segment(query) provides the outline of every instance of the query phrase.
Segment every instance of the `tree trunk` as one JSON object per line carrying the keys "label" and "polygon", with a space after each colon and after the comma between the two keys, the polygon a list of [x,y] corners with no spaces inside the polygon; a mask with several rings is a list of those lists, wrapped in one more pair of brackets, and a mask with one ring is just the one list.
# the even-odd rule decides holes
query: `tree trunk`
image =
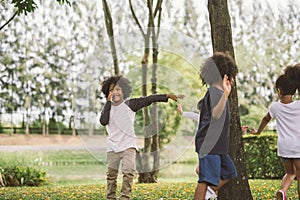
{"label": "tree trunk", "polygon": [[75,117],[74,116],[71,118],[71,122],[72,134],[74,136],[76,136],[75,121]]}
{"label": "tree trunk", "polygon": [[[27,94],[25,98],[25,102],[26,114],[26,120],[25,124],[26,122],[25,129],[25,133],[28,134],[29,134],[29,130],[30,132],[29,128],[30,124],[29,123],[30,113],[29,115],[30,107],[30,100],[31,100],[29,95]],[[28,88],[28,85],[27,86]]]}
{"label": "tree trunk", "polygon": [[118,58],[116,50],[114,38],[113,25],[113,21],[111,15],[111,13],[106,0],[102,0],[103,8],[104,13],[105,21],[107,32],[109,39],[111,51],[112,56],[114,65],[114,69],[115,75],[118,75],[119,73]]}
{"label": "tree trunk", "polygon": [[[144,123],[144,150],[142,154],[140,164],[141,168],[139,171],[139,175],[138,182],[141,183],[148,183],[152,182],[151,178],[150,167],[150,161],[151,141],[151,129],[149,128],[150,124],[150,118],[149,114],[148,107],[144,107],[143,109]],[[150,30],[149,27],[146,36],[145,34],[144,40],[145,46],[143,58],[141,64],[142,62],[142,96],[147,96],[147,83],[148,63],[149,54],[150,50],[149,48],[150,38]]]}
{"label": "tree trunk", "polygon": [[10,129],[10,135],[14,134],[14,130],[13,119],[13,111],[11,111],[11,121],[10,126],[11,124]]}
{"label": "tree trunk", "polygon": [[42,130],[42,134],[45,135],[43,136],[48,135],[47,126],[45,116],[45,110],[43,113],[43,121]]}
{"label": "tree trunk", "polygon": [[[152,118],[152,134],[153,132],[152,141],[153,163],[153,169],[151,174],[153,179],[157,182],[157,175],[159,171],[160,163],[159,141],[158,126],[158,112],[157,103],[153,103]],[[152,41],[153,47],[152,52],[153,50],[153,57],[152,55],[153,60],[152,71],[152,94],[157,94],[157,70],[158,50],[157,39],[154,26],[153,28],[152,26]]]}
{"label": "tree trunk", "polygon": [[25,128],[26,132],[25,130],[26,135],[29,134],[29,112],[27,108],[26,117],[26,130]]}
{"label": "tree trunk", "polygon": [[94,134],[94,124],[93,123],[89,123],[88,128],[88,134],[89,136],[93,136]]}
{"label": "tree trunk", "polygon": [[[245,200],[252,200],[253,198],[251,194],[250,187],[248,181],[248,177],[246,169],[246,160],[244,152],[242,137],[242,132],[240,126],[240,118],[238,108],[238,100],[236,84],[234,84],[229,98],[230,102],[231,121],[230,134],[230,145],[229,152],[237,168],[238,176],[237,178],[231,181],[222,188],[220,190],[218,199]],[[208,0],[209,20],[210,18],[212,43],[214,52],[219,51],[224,52],[229,51],[234,59],[234,51],[232,43],[232,36],[230,18],[228,10],[227,0]]]}
{"label": "tree trunk", "polygon": [[[144,151],[142,155],[140,154],[137,155],[137,163],[139,175],[139,183],[149,183],[156,182],[156,177],[158,172],[159,166],[159,150],[158,127],[157,105],[154,102],[153,109],[151,114],[152,118],[152,124],[150,124],[150,118],[147,107],[143,108],[144,120]],[[153,52],[153,62],[152,85],[152,93],[155,94],[157,93],[156,88],[157,66],[157,58],[158,52],[156,35],[154,27],[154,19],[157,13],[159,13],[158,25],[160,23],[161,9],[162,0],[157,1],[157,4],[154,13],[152,8],[153,4],[153,1],[147,0],[147,5],[149,12],[148,22],[147,29],[147,33],[144,32],[140,23],[136,15],[132,5],[132,1],[129,0],[130,8],[133,18],[140,30],[144,38],[144,42],[145,46],[144,53],[142,61],[142,95],[147,97],[147,75],[148,61],[150,49],[150,36],[152,36]],[[154,161],[152,170],[150,168],[150,160],[151,152],[153,152]],[[151,134],[152,136],[152,146],[151,143]]]}

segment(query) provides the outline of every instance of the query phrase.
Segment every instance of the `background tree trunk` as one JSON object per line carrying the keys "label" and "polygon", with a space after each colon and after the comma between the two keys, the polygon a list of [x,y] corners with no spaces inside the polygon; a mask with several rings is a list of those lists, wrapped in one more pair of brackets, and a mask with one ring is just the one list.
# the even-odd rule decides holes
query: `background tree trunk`
{"label": "background tree trunk", "polygon": [[[160,163],[159,143],[158,124],[158,110],[157,103],[153,103],[152,114],[151,112],[152,122],[152,132],[153,136],[152,137],[152,142],[153,162],[153,167],[151,175],[154,181],[157,182],[157,175],[159,171]],[[153,46],[153,56],[152,75],[152,94],[157,94],[157,62],[158,50],[156,40],[156,38],[153,34],[152,36],[154,48]],[[153,32],[155,31],[154,29]]]}
{"label": "background tree trunk", "polygon": [[119,70],[118,62],[118,58],[116,50],[114,37],[113,26],[113,21],[111,15],[111,13],[106,0],[102,0],[104,14],[106,27],[108,36],[109,37],[111,52],[113,60],[114,66],[114,71],[115,75],[118,75],[120,73]]}
{"label": "background tree trunk", "polygon": [[[149,12],[150,24],[152,35],[152,58],[153,62],[152,67],[152,89],[151,87],[152,94],[157,94],[157,72],[158,64],[157,66],[158,56],[158,46],[157,42],[158,38],[160,22],[161,18],[160,19],[161,13],[161,5],[162,1],[160,0],[158,1],[154,12],[153,9],[153,1],[148,0],[148,6]],[[151,174],[152,180],[157,183],[157,175],[159,171],[160,163],[160,158],[159,139],[158,118],[158,108],[157,103],[153,103],[153,107],[151,115],[152,119],[152,142],[153,162],[153,166]],[[155,24],[154,19],[157,12],[159,12],[157,26],[155,26]]]}
{"label": "background tree trunk", "polygon": [[[231,125],[230,129],[231,133],[230,138],[230,145],[229,152],[237,168],[238,177],[227,184],[220,190],[218,199],[245,200],[252,200],[253,198],[251,194],[250,187],[248,181],[248,177],[246,169],[246,160],[244,152],[240,119],[238,108],[238,100],[236,84],[234,84],[229,98],[230,99]],[[210,18],[212,43],[214,52],[217,51],[226,52],[228,50],[234,59],[234,51],[232,43],[232,36],[230,18],[228,10],[227,0],[208,0],[209,20]]]}
{"label": "background tree trunk", "polygon": [[[158,124],[158,115],[157,106],[154,102],[152,109],[151,115],[152,119],[152,124],[150,124],[150,118],[148,109],[146,106],[143,110],[144,118],[144,137],[145,135],[144,144],[144,148],[142,154],[137,154],[137,163],[139,175],[138,179],[139,183],[150,183],[157,182],[157,175],[159,167],[159,147]],[[155,27],[154,18],[158,12],[158,25],[161,19],[161,7],[162,1],[160,0],[157,3],[155,10],[153,12],[153,1],[149,0],[147,1],[147,5],[149,12],[148,23],[147,27],[147,31],[145,34],[138,19],[135,13],[131,0],[129,0],[130,7],[133,18],[135,22],[139,28],[144,38],[144,43],[145,47],[142,62],[142,95],[147,97],[147,80],[148,64],[148,60],[150,53],[150,42],[152,38],[152,52],[153,52],[152,56],[153,60],[152,69],[152,86],[151,91],[153,95],[157,93],[156,81],[157,77],[157,60],[158,56],[157,39],[158,33],[155,32]],[[150,166],[150,161],[151,151],[153,154],[153,165],[151,170]],[[151,141],[151,134],[152,136],[152,144]]]}
{"label": "background tree trunk", "polygon": [[[142,169],[138,170],[139,174],[138,181],[140,183],[147,183],[152,182],[151,179],[150,166],[151,136],[151,129],[149,128],[150,124],[150,118],[148,106],[143,108],[144,124],[144,150],[140,159],[141,159],[139,164],[141,168]],[[148,26],[148,30],[146,35],[144,35],[144,41],[145,45],[143,58],[141,62],[142,64],[142,96],[147,96],[147,86],[148,60],[150,51],[149,47],[150,39],[150,30]]]}

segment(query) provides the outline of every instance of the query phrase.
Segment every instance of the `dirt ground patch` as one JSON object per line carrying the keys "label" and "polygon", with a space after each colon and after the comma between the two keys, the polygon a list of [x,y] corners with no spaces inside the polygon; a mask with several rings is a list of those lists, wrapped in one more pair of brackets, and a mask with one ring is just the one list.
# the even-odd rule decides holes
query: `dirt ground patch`
{"label": "dirt ground patch", "polygon": [[79,136],[56,135],[49,135],[45,136],[36,134],[27,134],[29,135],[23,134],[16,134],[12,135],[4,134],[0,134],[0,144],[1,146],[12,145],[21,145],[28,146],[26,145],[35,146],[35,145],[39,146],[43,145],[48,146],[82,146],[82,142]]}

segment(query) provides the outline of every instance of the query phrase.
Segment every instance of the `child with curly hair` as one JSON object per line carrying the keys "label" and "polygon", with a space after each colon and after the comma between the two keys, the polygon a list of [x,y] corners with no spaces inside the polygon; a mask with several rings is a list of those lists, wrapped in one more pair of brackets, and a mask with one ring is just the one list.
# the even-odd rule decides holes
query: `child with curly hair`
{"label": "child with curly hair", "polygon": [[297,89],[299,93],[300,85],[300,64],[292,66],[287,66],[285,69],[285,73],[277,78],[275,85],[279,97],[279,101],[272,103],[267,114],[263,118],[259,126],[258,130],[253,129],[251,132],[252,134],[259,135],[270,121],[273,118],[275,118],[276,122],[278,138],[277,144],[278,152],[277,152],[283,163],[285,170],[285,174],[282,180],[281,185],[281,189],[277,192],[276,197],[277,200],[287,200],[286,193],[289,187],[292,183],[296,176],[298,183],[298,197],[300,200],[300,143],[299,139],[300,135],[300,101],[295,101],[293,97]]}
{"label": "child with curly hair", "polygon": [[199,110],[201,110],[197,133],[195,138],[196,152],[198,153],[199,163],[199,168],[198,183],[195,191],[194,200],[204,200],[207,192],[208,186],[213,189],[216,194],[213,195],[209,198],[216,198],[218,189],[219,189],[231,179],[237,177],[237,174],[235,166],[228,153],[230,129],[230,113],[228,97],[231,91],[231,84],[237,73],[237,67],[231,56],[228,53],[216,52],[209,58],[201,69],[201,77],[204,84],[209,84],[209,88],[204,96]]}
{"label": "child with curly hair", "polygon": [[122,167],[123,179],[121,191],[121,200],[130,199],[130,195],[132,188],[135,171],[135,162],[136,150],[138,149],[137,140],[134,129],[134,125],[135,115],[138,110],[155,102],[166,102],[170,99],[177,101],[178,98],[183,98],[183,95],[165,94],[158,94],[145,97],[135,98],[129,98],[132,92],[132,88],[129,80],[120,75],[114,76],[107,79],[102,82],[102,90],[107,100],[101,113],[100,120],[101,125],[105,126],[108,134],[107,143],[107,162],[108,168],[107,173],[107,199],[117,199],[116,192],[118,171],[121,160],[122,160]]}

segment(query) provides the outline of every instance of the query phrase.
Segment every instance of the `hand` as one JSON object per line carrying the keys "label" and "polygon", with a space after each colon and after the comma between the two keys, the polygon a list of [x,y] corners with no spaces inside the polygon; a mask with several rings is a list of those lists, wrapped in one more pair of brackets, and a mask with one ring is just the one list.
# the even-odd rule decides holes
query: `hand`
{"label": "hand", "polygon": [[228,97],[231,91],[231,85],[230,80],[229,80],[227,75],[225,73],[223,80],[223,88],[224,92]]}
{"label": "hand", "polygon": [[249,127],[247,126],[241,126],[241,130],[244,132],[246,132]]}
{"label": "hand", "polygon": [[107,96],[107,101],[112,101],[113,93],[114,92],[110,91],[108,97]]}
{"label": "hand", "polygon": [[167,98],[171,98],[173,100],[177,102],[178,99],[183,99],[184,97],[184,95],[177,95],[171,94],[167,94]]}
{"label": "hand", "polygon": [[183,110],[182,109],[181,104],[177,104],[177,109],[181,116],[183,114]]}
{"label": "hand", "polygon": [[259,135],[259,133],[257,133],[257,130],[253,128],[248,128],[247,131],[251,134],[255,135]]}

